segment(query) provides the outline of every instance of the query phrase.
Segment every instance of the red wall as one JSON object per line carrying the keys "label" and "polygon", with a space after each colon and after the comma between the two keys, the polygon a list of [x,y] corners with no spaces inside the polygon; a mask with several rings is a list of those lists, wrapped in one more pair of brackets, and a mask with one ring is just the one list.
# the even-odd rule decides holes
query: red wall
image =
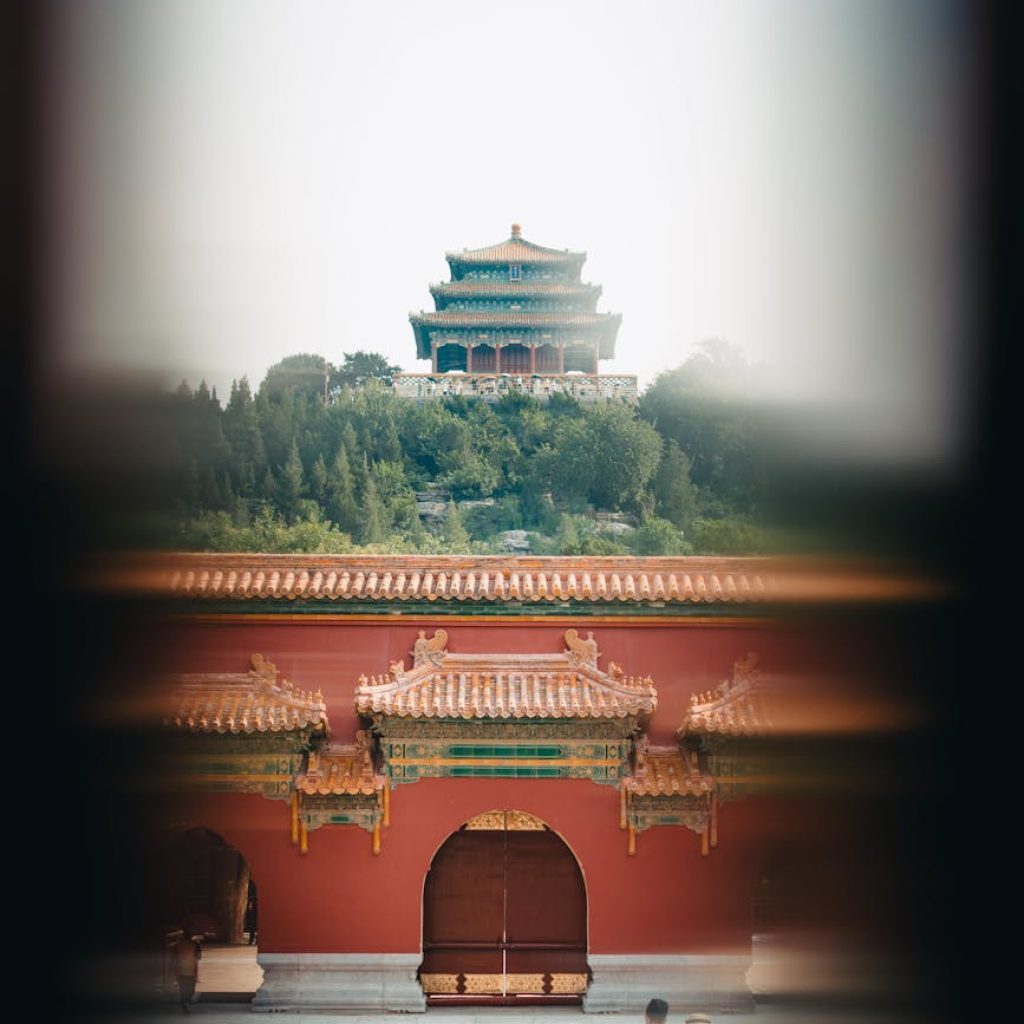
{"label": "red wall", "polygon": [[[536,815],[562,836],[580,861],[588,891],[590,952],[601,953],[744,952],[750,948],[753,885],[766,851],[784,835],[806,826],[791,804],[749,800],[724,805],[720,814],[718,847],[702,858],[699,836],[681,827],[655,827],[639,835],[637,856],[627,856],[625,833],[619,829],[617,789],[577,780],[428,779],[394,789],[390,828],[384,832],[382,853],[373,857],[369,834],[354,827],[324,827],[310,834],[307,856],[290,844],[288,805],[246,795],[200,796],[173,818],[216,830],[248,859],[260,896],[260,948],[268,952],[415,952],[421,949],[422,886],[434,852],[467,818],[494,808],[516,808]],[[383,672],[395,658],[408,657],[419,628],[448,630],[450,650],[461,652],[556,652],[563,648],[562,634],[570,625],[593,630],[602,654],[601,667],[615,660],[628,674],[653,676],[659,703],[648,730],[654,744],[674,744],[692,693],[718,685],[741,655],[756,650],[766,670],[811,673],[844,663],[835,636],[774,626],[707,623],[621,624],[485,622],[362,622],[335,620],[256,622],[241,619],[228,622],[180,622],[163,626],[162,671],[243,671],[252,652],[262,652],[294,685],[323,690],[335,738],[349,742],[358,723],[351,707],[358,675]],[[846,632],[846,650],[870,653]],[[151,673],[154,647],[147,645]]]}
{"label": "red wall", "polygon": [[489,809],[513,807],[539,816],[566,840],[581,864],[588,892],[590,949],[591,953],[731,951],[750,949],[751,896],[759,836],[751,836],[743,805],[731,805],[721,819],[719,845],[708,857],[701,857],[699,836],[683,828],[655,828],[639,835],[637,856],[627,856],[625,834],[618,827],[617,790],[581,780],[432,780],[397,787],[393,795],[391,828],[385,830],[381,854],[373,856],[368,832],[351,827],[324,827],[309,834],[309,854],[303,855],[290,843],[288,805],[254,796],[207,796],[189,807],[188,822],[213,829],[247,858],[260,893],[260,949],[269,952],[413,952],[421,949],[422,888],[432,857],[441,843],[467,819]]}
{"label": "red wall", "polygon": [[167,630],[163,661],[166,672],[245,671],[250,653],[259,652],[276,664],[282,676],[299,687],[323,691],[333,734],[349,741],[359,724],[353,708],[354,694],[360,674],[386,674],[390,662],[402,658],[411,667],[410,651],[421,627],[430,637],[437,627],[448,630],[450,651],[462,653],[556,653],[565,649],[564,630],[574,625],[583,635],[592,628],[601,653],[599,665],[606,669],[610,660],[619,664],[628,675],[652,676],[658,693],[658,707],[649,725],[649,738],[655,745],[674,745],[692,693],[712,688],[729,675],[734,662],[750,650],[760,653],[762,665],[775,672],[818,663],[835,665],[829,645],[806,635],[797,640],[782,627],[667,624],[659,628],[636,624],[590,625],[578,622],[531,624],[481,622],[461,623],[354,622],[314,620],[309,622],[180,624]]}

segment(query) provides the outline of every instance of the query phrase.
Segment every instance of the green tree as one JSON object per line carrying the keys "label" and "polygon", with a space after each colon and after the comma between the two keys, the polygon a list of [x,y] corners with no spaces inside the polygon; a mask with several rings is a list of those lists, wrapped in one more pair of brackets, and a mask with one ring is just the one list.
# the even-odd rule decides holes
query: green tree
{"label": "green tree", "polygon": [[286,462],[280,469],[278,479],[278,505],[286,519],[290,521],[299,515],[300,501],[303,495],[303,468],[296,443],[293,439]]}
{"label": "green tree", "polygon": [[285,391],[273,399],[262,388],[256,399],[257,409],[267,462],[271,465],[281,465],[287,460],[292,443],[296,440],[295,399],[291,391]]}
{"label": "green tree", "polygon": [[[223,428],[225,436],[232,450],[235,467],[247,466],[253,477],[265,464],[266,459],[258,411],[247,378],[243,377],[232,383],[230,397],[223,416]],[[235,476],[241,483],[241,472]]]}
{"label": "green tree", "polygon": [[689,553],[692,549],[672,522],[658,517],[650,517],[629,537],[629,545],[637,555],[679,555]]}
{"label": "green tree", "polygon": [[395,364],[390,364],[385,356],[378,353],[369,353],[362,350],[344,354],[341,366],[333,369],[330,380],[330,386],[333,391],[345,387],[356,388],[362,386],[371,380],[389,381],[393,374],[401,371],[401,367]]}
{"label": "green tree", "polygon": [[284,358],[269,368],[260,387],[261,392],[272,398],[278,398],[285,394],[305,394],[323,401],[326,385],[329,389],[330,376],[337,371],[325,358],[317,354],[299,353]]}
{"label": "green tree", "polygon": [[191,520],[180,529],[177,538],[177,546],[200,551],[256,551],[274,553],[344,553],[352,550],[351,539],[320,518],[315,511],[291,524],[285,524],[268,508],[262,508],[250,524],[236,524],[226,511],[208,512]]}
{"label": "green tree", "polygon": [[328,474],[322,453],[318,453],[309,471],[308,484],[308,492],[311,499],[321,506],[325,504],[327,496]]}
{"label": "green tree", "polygon": [[660,460],[661,440],[650,424],[637,419],[634,410],[622,403],[587,408],[579,416],[564,416],[555,422],[553,441],[536,452],[537,472],[548,482],[555,496],[567,501],[585,500],[600,508],[613,510],[638,508]]}
{"label": "green tree", "polygon": [[374,479],[364,456],[364,461],[360,475],[361,483],[361,496],[359,507],[358,539],[364,544],[373,544],[382,542],[386,538],[385,512],[379,497]]}
{"label": "green tree", "polygon": [[688,528],[697,511],[697,492],[690,477],[690,461],[676,441],[670,438],[665,440],[662,455],[654,481],[654,493],[656,501],[656,511],[659,516],[670,521],[679,528],[684,530]]}
{"label": "green tree", "polygon": [[453,500],[449,500],[447,507],[443,533],[448,544],[455,552],[468,552],[470,540],[469,535],[464,526],[458,509]]}
{"label": "green tree", "polygon": [[557,539],[558,553],[566,555],[580,555],[582,540],[577,518],[570,515],[562,515],[561,522]]}
{"label": "green tree", "polygon": [[359,510],[354,479],[350,467],[348,453],[343,442],[339,447],[332,464],[326,486],[326,509],[328,517],[342,529],[352,534],[356,534],[359,515]]}
{"label": "green tree", "polygon": [[768,536],[764,530],[737,517],[729,517],[713,520],[697,520],[694,527],[694,547],[700,554],[731,555],[752,555],[766,553],[768,549]]}
{"label": "green tree", "polygon": [[428,540],[428,533],[420,517],[414,501],[412,510],[413,514],[409,518],[407,532],[408,540],[415,550],[421,550]]}
{"label": "green tree", "polygon": [[676,441],[690,462],[690,476],[698,491],[702,513],[707,514],[715,503],[726,512],[750,514],[763,502],[766,484],[764,446],[767,434],[765,414],[744,397],[757,381],[758,370],[748,365],[738,348],[716,339],[705,342],[681,366],[661,374],[642,396],[639,412],[665,437]]}
{"label": "green tree", "polygon": [[584,419],[595,455],[594,462],[595,476],[591,483],[590,497],[598,507],[616,510],[637,507],[657,468],[661,455],[661,440],[655,430],[647,423],[638,419],[635,410],[626,404],[610,403],[589,408]]}

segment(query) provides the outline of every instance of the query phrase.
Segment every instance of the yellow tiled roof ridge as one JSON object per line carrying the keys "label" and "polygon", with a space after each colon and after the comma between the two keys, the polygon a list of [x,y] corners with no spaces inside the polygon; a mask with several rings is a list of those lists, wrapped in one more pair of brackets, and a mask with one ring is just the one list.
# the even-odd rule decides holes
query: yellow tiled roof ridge
{"label": "yellow tiled roof ridge", "polygon": [[513,236],[490,245],[473,249],[453,250],[446,251],[445,256],[447,262],[457,264],[463,263],[516,262],[522,263],[537,262],[556,263],[563,262],[568,263],[585,262],[586,252],[546,247],[527,240],[518,235]]}
{"label": "yellow tiled roof ridge", "polygon": [[731,675],[713,690],[691,695],[689,708],[685,719],[678,731],[679,735],[693,734],[739,736],[763,735],[773,730],[773,720],[768,679],[757,667],[758,655],[751,653],[735,662]]}
{"label": "yellow tiled roof ridge", "polygon": [[174,689],[169,699],[165,723],[188,731],[225,733],[286,732],[310,728],[327,731],[329,727],[326,706],[321,692],[298,689],[279,677],[275,666],[258,654],[253,654],[251,670],[241,673],[189,673],[173,677]]}
{"label": "yellow tiled roof ridge", "polygon": [[310,752],[306,770],[296,778],[296,790],[311,795],[374,795],[384,786],[384,777],[375,773],[369,749],[356,743],[347,745],[333,744],[318,752]]}
{"label": "yellow tiled roof ridge", "polygon": [[385,675],[360,678],[355,700],[357,712],[366,716],[377,714],[422,718],[479,718],[528,719],[566,718],[609,719],[652,714],[657,705],[657,692],[650,677],[628,677],[619,666],[610,664],[607,672],[598,667],[596,641],[579,639],[575,629],[565,634],[570,647],[558,653],[451,653],[444,649],[448,634],[441,630],[432,642],[422,639],[416,643],[433,649],[416,656],[414,667],[407,670],[403,661],[395,661]]}
{"label": "yellow tiled roof ridge", "polygon": [[714,780],[708,775],[704,774],[688,760],[685,754],[677,749],[652,748],[648,748],[640,770],[627,776],[625,782],[627,790],[634,795],[669,796],[674,795],[700,795],[711,792],[714,787]]}
{"label": "yellow tiled roof ridge", "polygon": [[337,555],[164,552],[108,555],[83,576],[82,583],[90,589],[191,599],[406,602],[415,601],[478,603],[553,603],[560,602],[656,604],[743,604],[769,601],[890,600],[932,598],[947,591],[939,582],[907,571],[866,563],[763,557],[505,556],[341,554]]}

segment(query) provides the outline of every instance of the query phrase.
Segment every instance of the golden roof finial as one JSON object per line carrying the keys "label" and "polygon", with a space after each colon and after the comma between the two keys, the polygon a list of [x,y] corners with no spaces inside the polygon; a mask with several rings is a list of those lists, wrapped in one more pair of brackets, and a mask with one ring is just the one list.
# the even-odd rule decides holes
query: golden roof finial
{"label": "golden roof finial", "polygon": [[511,238],[517,239],[521,237],[521,226],[517,223],[513,223],[511,226]]}

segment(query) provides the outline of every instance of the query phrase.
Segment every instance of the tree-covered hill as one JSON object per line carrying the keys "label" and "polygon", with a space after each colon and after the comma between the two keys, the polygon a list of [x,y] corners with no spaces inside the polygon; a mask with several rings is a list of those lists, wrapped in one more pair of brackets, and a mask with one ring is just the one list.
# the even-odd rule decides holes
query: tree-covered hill
{"label": "tree-covered hill", "polygon": [[[421,403],[398,398],[387,384],[393,368],[382,356],[358,352],[336,368],[318,355],[295,355],[271,367],[255,395],[244,378],[235,382],[224,405],[203,385],[166,396],[173,452],[174,503],[157,540],[163,545],[189,549],[336,552],[362,549],[383,552],[499,552],[509,543],[507,531],[525,531],[529,549],[537,553],[600,554],[756,553],[767,543],[759,524],[763,495],[756,418],[726,397],[737,375],[751,372],[734,350],[720,344],[707,346],[676,369],[661,375],[635,406],[623,403],[583,404],[557,395],[545,405],[523,395],[510,395],[493,404],[459,397]],[[423,514],[431,505],[416,496],[442,501],[444,514]]]}

